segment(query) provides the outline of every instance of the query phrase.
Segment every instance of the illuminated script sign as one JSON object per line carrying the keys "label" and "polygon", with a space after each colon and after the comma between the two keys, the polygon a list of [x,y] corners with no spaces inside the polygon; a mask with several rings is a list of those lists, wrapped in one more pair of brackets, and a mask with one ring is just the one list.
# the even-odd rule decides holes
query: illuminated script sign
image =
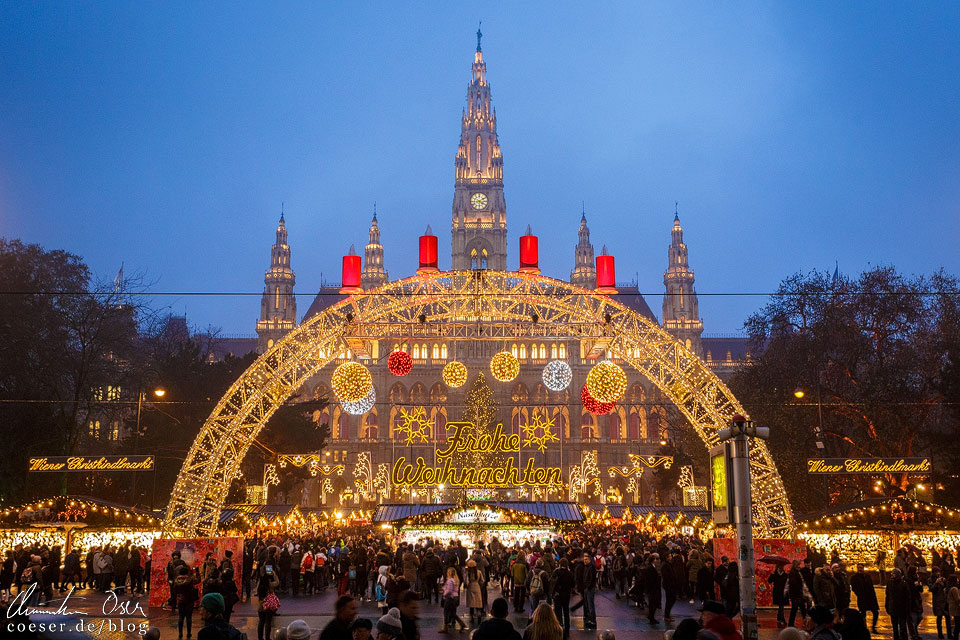
{"label": "illuminated script sign", "polygon": [[829,458],[825,459],[807,459],[807,472],[813,474],[881,474],[892,473],[929,474],[933,468],[928,458],[870,458],[866,459],[854,458]]}
{"label": "illuminated script sign", "polygon": [[480,454],[515,453],[520,452],[522,441],[518,434],[504,435],[502,425],[498,425],[492,434],[485,433],[478,436],[474,433],[475,427],[471,422],[449,422],[446,427],[454,433],[448,438],[445,449],[436,452],[438,467],[428,467],[423,457],[418,457],[414,464],[407,464],[405,457],[399,457],[394,464],[392,474],[393,486],[436,486],[442,484],[451,487],[490,487],[563,485],[560,467],[536,467],[531,456],[521,468],[513,456],[508,457],[495,467],[487,466],[460,468],[454,466],[453,455],[472,452]]}
{"label": "illuminated script sign", "polygon": [[61,456],[29,458],[29,472],[73,472],[96,471],[154,471],[155,459],[153,455],[133,456],[101,456],[97,457],[77,456]]}
{"label": "illuminated script sign", "polygon": [[499,523],[503,521],[503,517],[501,513],[488,509],[463,509],[450,513],[445,520],[447,523]]}

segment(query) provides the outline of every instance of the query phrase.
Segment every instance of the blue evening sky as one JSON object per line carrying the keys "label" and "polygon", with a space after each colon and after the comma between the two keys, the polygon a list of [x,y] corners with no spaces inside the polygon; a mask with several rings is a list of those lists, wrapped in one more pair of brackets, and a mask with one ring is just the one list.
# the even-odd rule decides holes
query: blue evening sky
{"label": "blue evening sky", "polygon": [[[852,276],[874,264],[892,264],[905,273],[960,272],[960,2],[461,3],[21,2],[0,3],[0,234],[78,253],[106,280],[124,263],[126,273],[146,272],[156,291],[260,292],[282,200],[285,204],[301,314],[322,281],[339,279],[339,257],[354,243],[361,252],[375,200],[391,278],[412,274],[416,266],[415,241],[429,222],[441,238],[441,267],[449,266],[449,222],[459,124],[479,20],[502,144],[512,267],[517,265],[516,239],[529,223],[541,238],[541,265],[547,275],[568,277],[583,200],[596,249],[605,243],[617,257],[618,281],[637,278],[658,316],[674,201],[678,201],[699,293],[769,292],[789,273],[834,267]],[[252,334],[260,305],[256,296],[164,298],[194,326],[219,325],[228,334]],[[701,311],[707,333],[736,331],[764,297],[702,296]]]}

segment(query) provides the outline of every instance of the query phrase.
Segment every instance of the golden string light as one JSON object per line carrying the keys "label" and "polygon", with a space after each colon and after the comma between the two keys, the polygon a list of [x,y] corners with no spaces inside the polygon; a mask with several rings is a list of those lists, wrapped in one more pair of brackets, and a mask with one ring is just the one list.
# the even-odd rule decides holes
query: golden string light
{"label": "golden string light", "polygon": [[458,388],[464,385],[468,378],[468,371],[466,366],[462,363],[458,361],[451,361],[443,367],[441,376],[444,383],[451,388]]}
{"label": "golden string light", "polygon": [[532,421],[520,426],[523,436],[523,446],[535,446],[542,452],[546,451],[548,443],[553,442],[559,442],[559,438],[554,431],[554,419],[549,417],[544,418],[539,411],[535,411]]}
{"label": "golden string light", "polygon": [[515,379],[519,373],[520,367],[518,359],[509,351],[503,351],[494,355],[490,362],[490,367],[491,373],[495,379],[501,382],[509,382]]}
{"label": "golden string light", "polygon": [[331,378],[331,386],[338,399],[342,402],[358,402],[364,399],[370,392],[373,386],[372,376],[367,367],[358,362],[345,362],[336,367]]}
{"label": "golden string light", "polygon": [[594,365],[588,373],[586,381],[587,388],[591,396],[598,401],[606,403],[614,403],[620,400],[626,392],[628,382],[626,374],[621,367],[609,360],[605,360]]}
{"label": "golden string light", "polygon": [[421,406],[409,412],[405,407],[399,410],[401,421],[396,427],[396,432],[404,437],[406,445],[410,445],[419,440],[420,443],[427,443],[433,426],[433,421],[429,420],[426,415],[425,409]]}

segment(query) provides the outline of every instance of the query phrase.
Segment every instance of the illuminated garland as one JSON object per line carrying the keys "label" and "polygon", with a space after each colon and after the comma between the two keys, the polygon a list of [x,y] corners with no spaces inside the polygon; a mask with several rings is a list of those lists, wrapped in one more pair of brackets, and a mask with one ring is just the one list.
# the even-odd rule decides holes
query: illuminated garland
{"label": "illuminated garland", "polygon": [[593,398],[600,402],[607,403],[614,403],[620,400],[626,391],[628,382],[626,374],[621,367],[609,360],[605,360],[598,363],[592,367],[587,376],[586,387]]}
{"label": "illuminated garland", "polygon": [[361,415],[366,413],[374,407],[376,400],[375,388],[371,387],[369,392],[361,401],[353,402],[341,401],[341,406],[346,413],[353,415]]}
{"label": "illuminated garland", "polygon": [[389,371],[394,375],[400,377],[405,376],[411,372],[413,365],[413,358],[405,351],[399,350],[391,353],[388,357],[387,366]]}
{"label": "illuminated garland", "polygon": [[558,392],[567,388],[572,380],[572,371],[569,365],[565,361],[559,360],[552,360],[543,368],[542,379],[544,384],[549,390]]}
{"label": "illuminated garland", "polygon": [[458,388],[464,385],[468,378],[468,371],[466,366],[462,363],[458,361],[451,361],[443,367],[441,376],[444,383],[451,388]]}
{"label": "illuminated garland", "polygon": [[[128,525],[133,522],[142,523],[139,527],[159,523],[161,519],[153,517],[146,513],[130,508],[113,506],[95,500],[64,496],[59,496],[54,498],[41,500],[34,503],[29,503],[13,508],[5,508],[2,513],[5,518],[12,515],[16,516],[18,525],[24,520],[51,522],[72,522],[85,521],[95,517],[116,520]],[[50,512],[50,518],[38,518],[36,513],[46,509]]]}
{"label": "illuminated garland", "polygon": [[596,400],[589,392],[586,385],[583,385],[581,392],[581,401],[584,408],[589,412],[596,415],[606,415],[613,411],[616,403],[606,403]]}
{"label": "illuminated garland", "polygon": [[357,462],[354,468],[353,474],[355,479],[354,482],[358,494],[364,497],[371,497],[373,489],[373,481],[372,466],[369,452],[358,452]]}
{"label": "illuminated garland", "polygon": [[518,360],[510,351],[503,351],[494,355],[491,360],[490,365],[491,373],[495,379],[501,382],[509,382],[515,379],[519,373],[520,365]]}
{"label": "illuminated garland", "polygon": [[365,366],[357,362],[345,362],[336,367],[331,378],[331,386],[338,399],[342,402],[357,402],[364,399],[370,392],[373,386],[372,375]]}

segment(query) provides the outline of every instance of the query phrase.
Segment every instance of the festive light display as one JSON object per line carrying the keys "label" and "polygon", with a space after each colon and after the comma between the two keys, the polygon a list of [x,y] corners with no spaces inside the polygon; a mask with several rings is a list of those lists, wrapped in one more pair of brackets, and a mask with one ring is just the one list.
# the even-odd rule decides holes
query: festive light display
{"label": "festive light display", "polygon": [[628,382],[626,374],[621,367],[609,360],[605,360],[594,365],[588,373],[586,381],[586,387],[592,397],[601,403],[614,403],[620,400],[626,391]]}
{"label": "festive light display", "polygon": [[369,452],[359,452],[353,474],[355,479],[354,483],[358,497],[371,498],[373,495],[373,476],[371,460]]}
{"label": "festive light display", "polygon": [[398,350],[391,353],[388,357],[387,365],[389,370],[393,375],[401,377],[409,374],[413,366],[413,359],[407,351]]}
{"label": "festive light display", "polygon": [[587,411],[596,415],[605,415],[610,413],[615,407],[615,403],[607,403],[601,402],[592,397],[586,385],[583,385],[581,392],[581,400],[582,404]]}
{"label": "festive light display", "polygon": [[357,402],[363,400],[370,392],[373,387],[372,375],[365,366],[357,362],[346,362],[341,364],[334,370],[331,380],[331,386],[338,399],[342,402]]}
{"label": "festive light display", "polygon": [[451,361],[443,367],[441,376],[444,383],[451,388],[458,388],[462,386],[466,383],[468,376],[468,371],[466,366],[462,363],[458,361]]}
{"label": "festive light display", "polygon": [[414,444],[417,440],[421,443],[426,443],[433,427],[433,422],[427,418],[424,407],[418,407],[411,411],[401,407],[399,411],[400,415],[401,421],[396,427],[396,432],[404,437],[406,445]]}
{"label": "festive light display", "polygon": [[374,489],[381,500],[388,500],[390,497],[392,489],[390,483],[390,479],[389,466],[385,463],[378,464],[378,470],[373,482]]}
{"label": "festive light display", "polygon": [[515,379],[519,373],[520,365],[518,360],[510,351],[503,351],[494,355],[490,363],[490,367],[491,373],[495,379],[501,382],[509,382]]}
{"label": "festive light display", "polygon": [[[213,535],[230,486],[226,483],[271,415],[315,373],[341,354],[345,327],[350,327],[351,340],[384,340],[386,332],[404,329],[422,313],[424,299],[430,299],[430,313],[416,325],[431,335],[450,335],[463,339],[513,336],[533,328],[530,318],[537,317],[536,329],[545,328],[553,335],[592,342],[604,335],[603,349],[614,352],[646,378],[676,406],[705,444],[713,441],[718,430],[728,426],[730,415],[746,413],[726,385],[682,344],[656,323],[613,299],[559,280],[526,273],[485,270],[434,272],[390,282],[363,295],[346,297],[300,324],[249,367],[225,393],[207,419],[187,453],[166,510],[164,530],[172,534]],[[792,536],[796,528],[786,493],[766,443],[758,440],[749,450],[757,536],[780,537]]]}
{"label": "festive light display", "polygon": [[554,432],[554,420],[551,418],[545,418],[541,416],[540,412],[535,412],[532,422],[521,425],[520,428],[523,433],[523,446],[536,446],[542,452],[546,452],[548,442],[559,442],[559,438]]}
{"label": "festive light display", "polygon": [[559,360],[552,360],[543,368],[542,378],[544,385],[551,391],[561,391],[567,388],[572,380],[572,371],[569,365],[565,361]]}
{"label": "festive light display", "polygon": [[584,452],[581,464],[572,466],[571,468],[569,484],[569,499],[572,501],[578,501],[580,494],[586,494],[588,489],[592,487],[593,491],[593,495],[598,497],[603,494],[603,487],[599,480],[599,468],[597,464],[597,452],[592,450]]}
{"label": "festive light display", "polygon": [[375,406],[376,400],[376,395],[375,388],[371,386],[370,390],[364,398],[356,402],[341,401],[340,403],[343,410],[347,413],[353,415],[362,415],[370,411]]}

